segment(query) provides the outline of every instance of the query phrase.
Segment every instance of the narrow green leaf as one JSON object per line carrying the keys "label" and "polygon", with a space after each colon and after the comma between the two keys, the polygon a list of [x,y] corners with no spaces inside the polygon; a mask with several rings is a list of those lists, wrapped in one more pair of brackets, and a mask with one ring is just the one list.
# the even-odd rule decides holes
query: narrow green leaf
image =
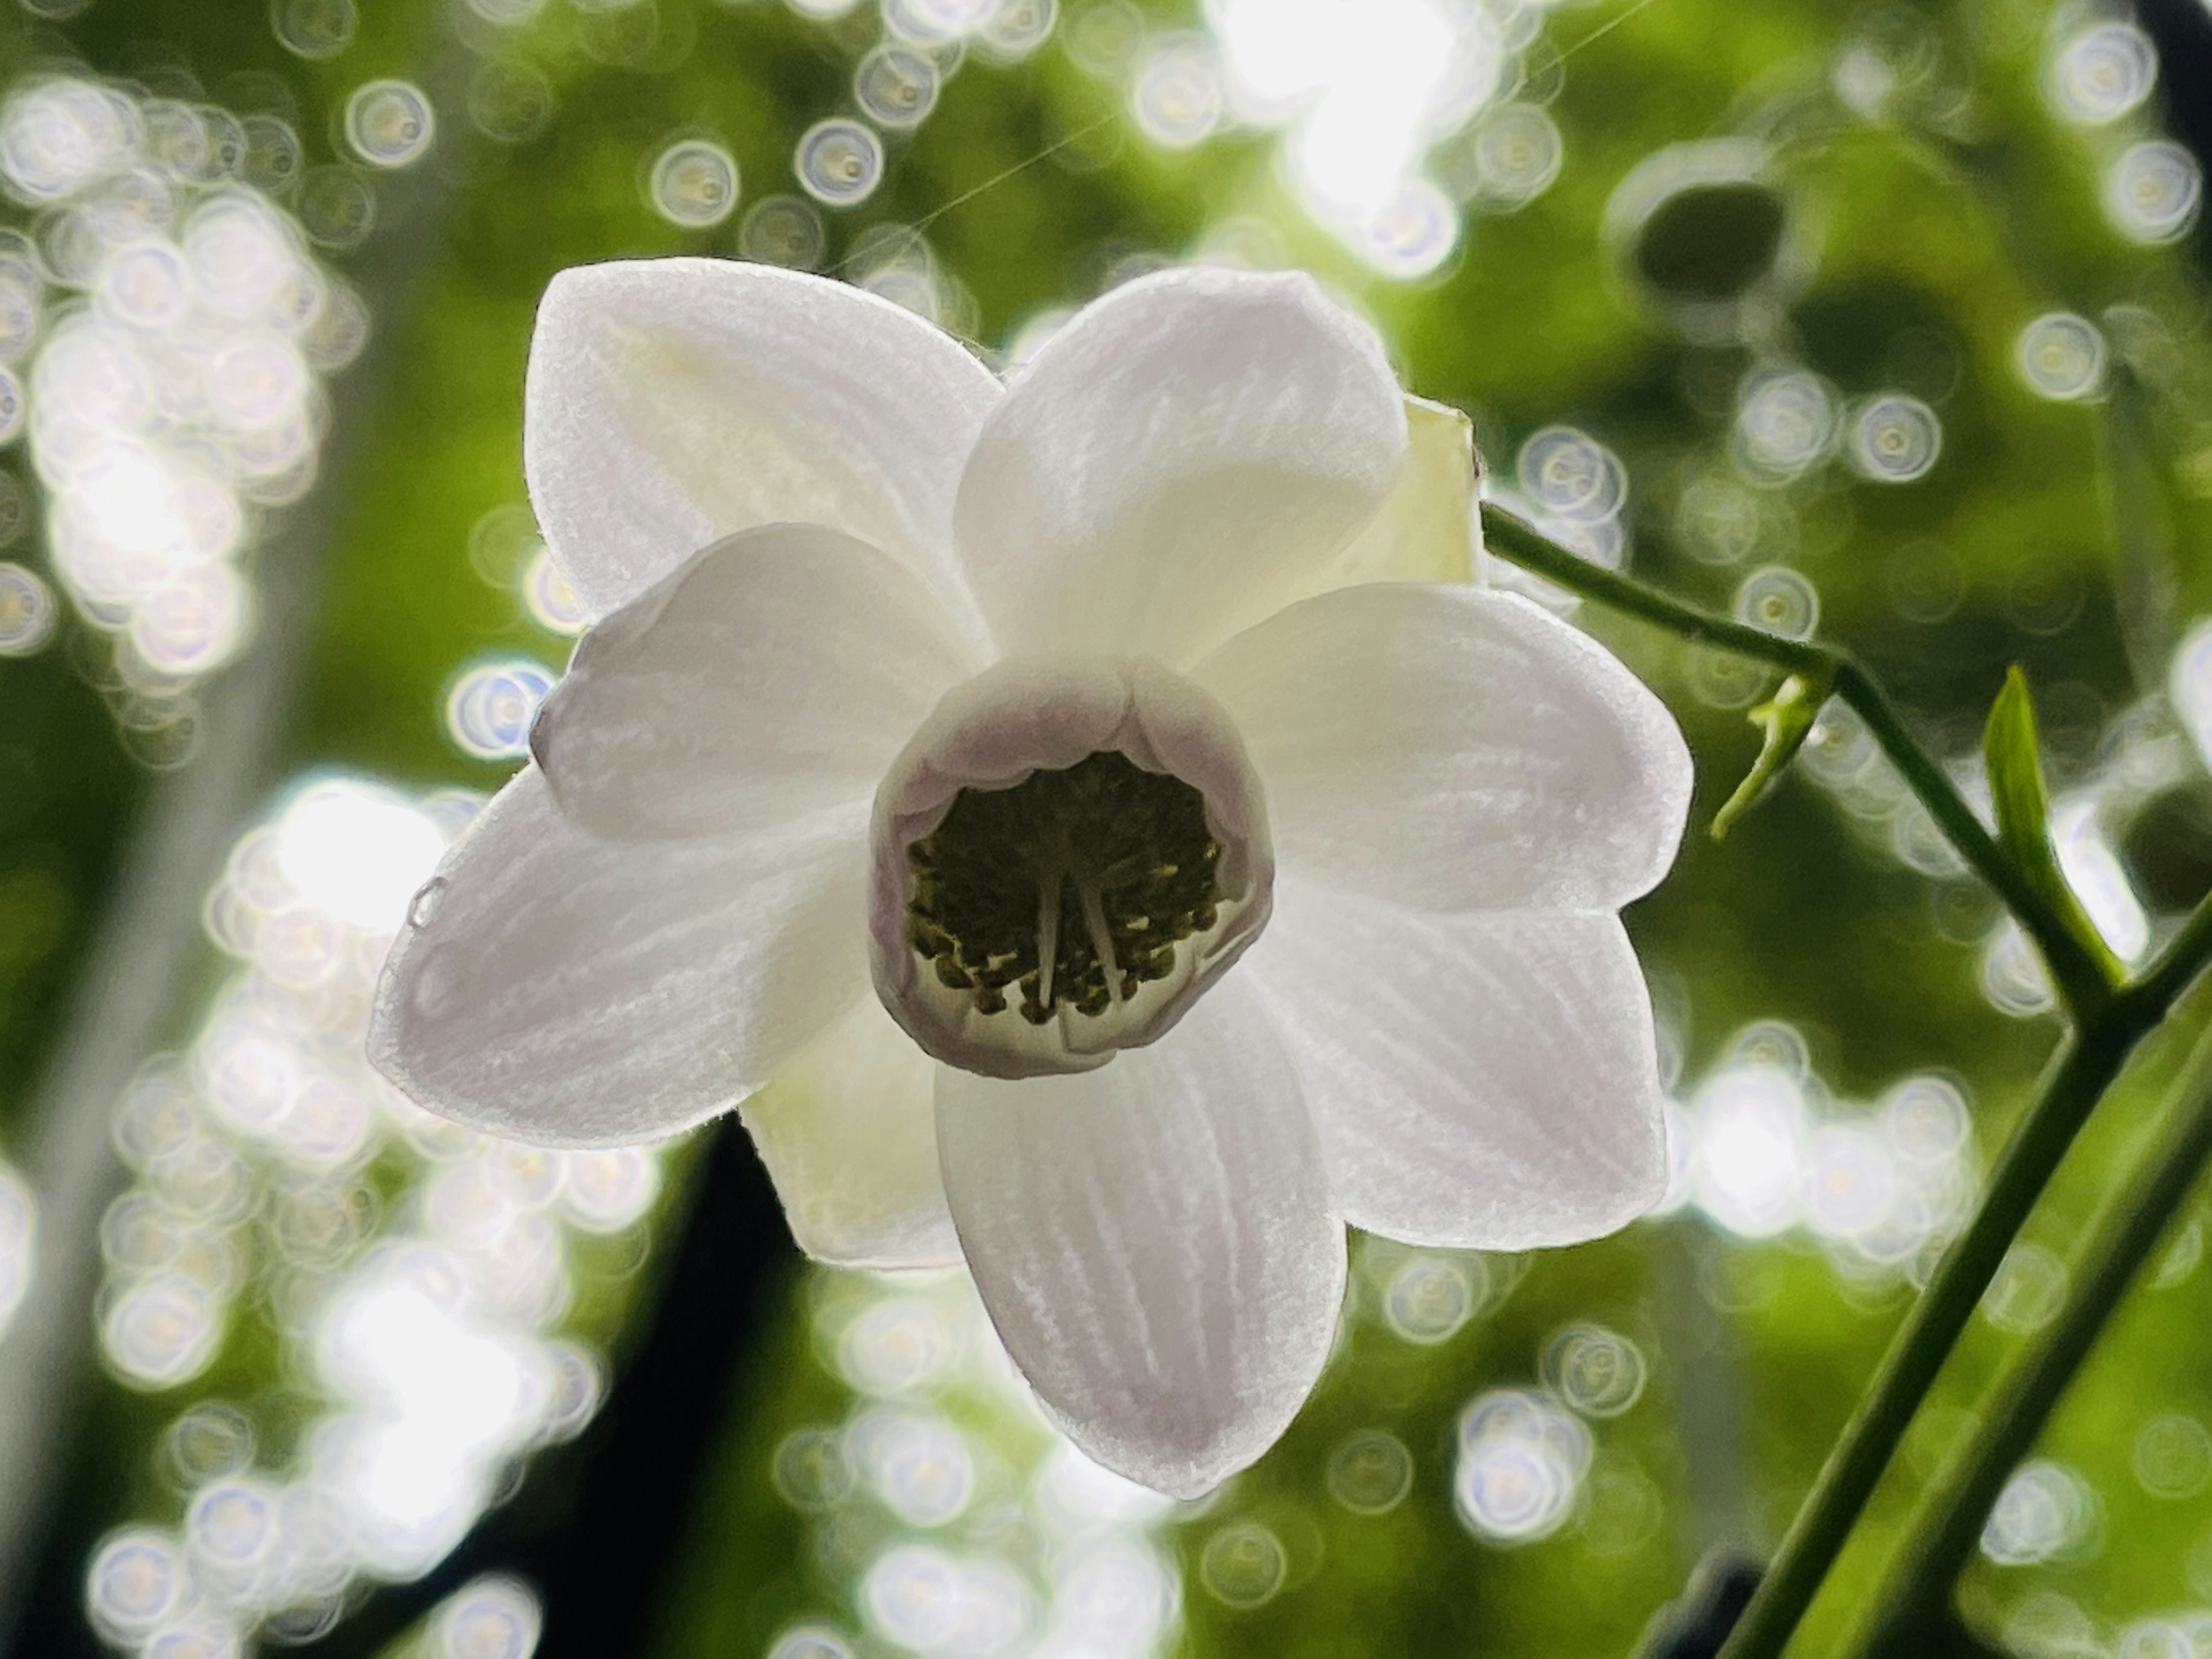
{"label": "narrow green leaf", "polygon": [[2122,966],[2086,913],[2061,870],[2049,829],[2050,807],[2031,694],[2023,671],[2014,665],[1993,705],[1984,730],[1984,748],[1996,823],[1998,844],[2112,982],[2118,982]]}
{"label": "narrow green leaf", "polygon": [[2047,789],[2040,763],[2038,733],[2031,695],[2022,670],[2012,666],[1988,717],[1983,740],[2000,844],[2033,878],[2057,871],[2048,830],[2049,805]]}
{"label": "narrow green leaf", "polygon": [[1710,831],[1715,841],[1723,839],[1735,822],[1766,795],[1779,775],[1802,748],[1832,688],[1828,678],[1791,675],[1785,678],[1771,699],[1749,711],[1748,719],[1763,731],[1762,750],[1747,774],[1716,815]]}

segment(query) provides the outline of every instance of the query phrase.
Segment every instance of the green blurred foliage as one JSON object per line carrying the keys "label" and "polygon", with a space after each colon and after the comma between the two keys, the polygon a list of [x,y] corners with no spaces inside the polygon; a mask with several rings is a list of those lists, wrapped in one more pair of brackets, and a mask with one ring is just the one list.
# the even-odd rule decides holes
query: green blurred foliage
{"label": "green blurred foliage", "polygon": [[[1599,435],[1628,465],[1637,574],[1721,610],[1750,564],[1792,563],[1819,589],[1822,633],[1864,653],[1946,753],[1965,753],[2010,664],[2036,684],[2055,788],[2086,775],[2108,719],[2151,693],[2182,621],[2212,603],[2212,379],[2191,253],[2132,246],[2101,216],[2095,146],[2049,118],[2039,85],[2056,10],[2027,0],[1871,11],[1792,0],[1660,0],[1632,12],[1577,6],[1552,16],[1567,162],[1555,187],[1516,214],[1470,216],[1463,249],[1439,276],[1407,286],[1376,279],[1302,216],[1260,135],[1170,155],[1126,128],[1118,95],[1053,46],[1018,68],[966,64],[866,205],[830,216],[832,270],[871,225],[916,225],[974,301],[968,329],[993,349],[1040,310],[1088,299],[1131,254],[1179,255],[1232,216],[1252,216],[1379,319],[1412,390],[1468,408],[1499,472],[1531,431],[1563,421]],[[1289,1438],[1203,1514],[1180,1524],[1188,1650],[1209,1655],[1624,1654],[1711,1545],[1771,1546],[1809,1484],[1907,1297],[1849,1291],[1811,1245],[1736,1242],[1686,1213],[1583,1249],[1491,1267],[1511,1289],[1449,1341],[1410,1346],[1376,1316],[1372,1277],[1358,1274],[1344,1348]],[[671,134],[709,131],[737,156],[746,203],[788,189],[797,133],[847,103],[851,63],[875,38],[867,10],[829,26],[770,4],[653,0],[613,10],[554,6],[522,31],[460,24],[426,0],[366,6],[355,43],[320,65],[287,56],[252,0],[100,0],[58,31],[6,15],[0,75],[64,52],[119,76],[181,64],[218,97],[247,71],[280,81],[315,163],[332,160],[331,112],[349,88],[382,73],[459,88],[484,63],[527,63],[552,87],[552,118],[526,143],[495,143],[447,107],[425,223],[379,228],[420,236],[404,309],[375,319],[374,367],[338,384],[342,439],[313,511],[337,528],[287,750],[292,763],[493,788],[503,769],[463,757],[442,734],[442,694],[465,664],[491,653],[561,664],[568,646],[531,621],[486,516],[521,504],[520,392],[534,303],[554,271],[609,256],[734,252],[735,224],[685,232],[651,209],[641,170]],[[1722,844],[1704,830],[1758,750],[1743,708],[1771,691],[1633,623],[1581,617],[1663,691],[1689,733],[1700,772],[1691,836],[1674,875],[1630,918],[1694,1079],[1747,1020],[1790,1021],[1837,1096],[1862,1101],[1908,1071],[1946,1070],[1970,1085],[1984,1151],[2001,1142],[2057,1032],[1993,1010],[1976,977],[1987,896],[1905,870],[1802,776],[1790,778]],[[1743,347],[1684,339],[1603,233],[1606,204],[1628,170],[1663,147],[1729,131],[1767,138],[1789,228],[1753,203],[1747,237],[1796,236],[1809,252],[1775,339],[1850,397],[1902,387],[1940,409],[1942,460],[1917,484],[1867,483],[1833,466],[1768,498],[1788,535],[1730,568],[1695,557],[1679,532],[1683,493],[1725,462]],[[124,750],[95,689],[97,655],[74,630],[41,657],[0,663],[0,1146],[11,1146],[148,775]],[[2103,1494],[2104,1549],[2076,1566],[1976,1571],[1966,1606],[1994,1624],[2030,1589],[2057,1589],[2109,1624],[2212,1595],[2212,1498],[2152,1498],[2129,1473],[2136,1431],[2161,1413],[2212,1415],[2212,1295],[2198,1269],[2131,1298],[2048,1438]],[[755,1333],[722,1420],[697,1429],[712,1476],[665,1583],[663,1654],[758,1653],[795,1616],[848,1604],[850,1590],[768,1476],[784,1435],[846,1408],[811,1334],[819,1279]],[[1583,1319],[1629,1335],[1654,1370],[1636,1407],[1598,1429],[1602,1481],[1579,1524],[1525,1549],[1479,1544],[1455,1517],[1449,1481],[1458,1409],[1483,1388],[1530,1385],[1551,1332]],[[2036,314],[2123,304],[2164,317],[2171,336],[2097,404],[2039,400],[2014,370],[2014,340]],[[2016,1340],[1978,1325],[1801,1650],[1818,1654],[1845,1627],[1891,1534]],[[174,1501],[149,1474],[149,1438],[173,1405],[105,1385],[74,1482],[67,1538]],[[2063,1256],[2147,1132],[2179,1038],[2156,1043],[2062,1174],[2030,1234]],[[1241,1517],[1266,1520],[1291,1547],[1290,1582],[1262,1607],[1232,1609],[1202,1588],[1205,1544]],[[1415,1454],[1412,1497],[1384,1516],[1355,1516],[1328,1498],[1324,1469],[1349,1434],[1393,1431]],[[1925,107],[1856,119],[1830,91],[1836,64],[1856,46],[1903,39],[1929,60]],[[266,1342],[240,1339],[210,1382],[238,1397],[282,1388]],[[1933,542],[1957,577],[1958,605],[1937,621],[1899,603]],[[1719,211],[1674,226],[1698,251],[1729,233]],[[1659,1499],[1648,1528],[1605,1507],[1640,1503],[1641,1480]],[[587,1322],[611,1334],[623,1313],[620,1290]]]}

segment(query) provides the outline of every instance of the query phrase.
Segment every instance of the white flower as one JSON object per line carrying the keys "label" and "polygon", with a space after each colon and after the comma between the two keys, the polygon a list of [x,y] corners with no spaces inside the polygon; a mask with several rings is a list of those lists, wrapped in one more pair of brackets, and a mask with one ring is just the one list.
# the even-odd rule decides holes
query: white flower
{"label": "white flower", "polygon": [[1345,1222],[1424,1244],[1522,1249],[1613,1231],[1660,1198],[1666,1168],[1647,992],[1615,909],[1657,882],[1676,850],[1691,788],[1687,752],[1662,706],[1598,645],[1526,602],[1468,586],[1473,455],[1465,417],[1403,397],[1373,335],[1302,277],[1189,269],[1128,283],[1078,314],[1009,386],[908,313],[848,286],[758,266],[672,258],[569,270],[547,293],[531,356],[525,451],[533,501],[560,569],[599,617],[538,720],[535,756],[450,853],[392,951],[370,1040],[376,1064],[422,1103],[466,1124],[550,1144],[599,1146],[657,1137],[739,1109],[810,1254],[874,1267],[968,1263],[1002,1339],[1050,1415],[1100,1462],[1168,1492],[1200,1493],[1262,1453],[1304,1400],[1332,1345],[1345,1279]]}

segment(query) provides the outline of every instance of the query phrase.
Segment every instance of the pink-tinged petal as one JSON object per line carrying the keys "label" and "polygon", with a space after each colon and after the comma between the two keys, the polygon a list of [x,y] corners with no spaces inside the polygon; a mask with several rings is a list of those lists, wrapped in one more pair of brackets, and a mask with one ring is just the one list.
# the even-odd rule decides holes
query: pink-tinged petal
{"label": "pink-tinged petal", "polygon": [[368,1041],[372,1062],[421,1105],[476,1128],[550,1146],[613,1146],[668,1135],[734,1106],[866,990],[864,941],[865,811],[846,824],[802,835],[633,843],[599,839],[565,817],[534,765],[515,777],[469,827],[416,902],[378,985]]}
{"label": "pink-tinged petal", "polygon": [[776,522],[815,522],[843,530],[900,559],[936,593],[939,606],[983,643],[972,601],[951,552],[951,513],[962,469],[986,416],[1002,395],[997,380],[951,337],[887,301],[826,278],[730,260],[674,258],[580,266],[556,276],[542,301],[532,346],[526,398],[525,460],[532,502],[555,559],[581,599],[601,615],[635,597],[708,544],[740,531]]}
{"label": "pink-tinged petal", "polygon": [[892,558],[842,532],[816,525],[780,525],[740,533],[700,554],[591,630],[538,715],[532,747],[564,811],[593,832],[620,837],[707,836],[799,826],[815,815],[865,809],[887,766],[947,689],[983,666],[918,579]]}
{"label": "pink-tinged petal", "polygon": [[1613,1232],[1658,1202],[1667,1185],[1662,1103],[1647,988],[1623,927],[1610,914],[1432,913],[1299,884],[1279,889],[1276,921],[1244,964],[1293,1054],[1323,1139],[1334,1201],[1348,1222],[1392,1237],[1435,1246],[1513,1250],[1575,1243]]}
{"label": "pink-tinged petal", "polygon": [[1192,672],[1235,717],[1267,790],[1279,865],[1285,875],[1435,909],[1613,909],[1656,884],[1679,848],[1693,782],[1688,750],[1671,715],[1649,690],[1597,642],[1525,600],[1468,586],[1378,582],[1342,589],[1295,605],[1231,641]]}
{"label": "pink-tinged petal", "polygon": [[1389,495],[1408,450],[1403,398],[1372,331],[1333,303],[1304,276],[1184,268],[1130,282],[1085,309],[1036,354],[984,426],[961,484],[956,514],[960,550],[1001,648],[1010,653],[1073,647],[1109,654],[1146,653],[1180,667],[1224,638],[1310,591]]}
{"label": "pink-tinged petal", "polygon": [[1342,1227],[1329,1212],[1318,1141],[1280,1037],[1237,977],[1218,984],[1169,1036],[1091,1072],[1004,1083],[945,1067],[939,1073],[938,1127],[946,1194],[977,1286],[1000,1337],[1049,1415],[1097,1462],[1164,1492],[1194,1497],[1253,1462],[1275,1441],[1306,1398],[1328,1353],[1339,1316],[1346,1270]]}
{"label": "pink-tinged petal", "polygon": [[864,994],[847,1012],[783,1064],[765,1088],[742,1104],[739,1113],[775,1185],[796,1241],[811,1256],[835,1265],[886,1269],[954,1266],[963,1260],[939,1177],[933,1099],[937,1066],[890,1019],[872,994]]}

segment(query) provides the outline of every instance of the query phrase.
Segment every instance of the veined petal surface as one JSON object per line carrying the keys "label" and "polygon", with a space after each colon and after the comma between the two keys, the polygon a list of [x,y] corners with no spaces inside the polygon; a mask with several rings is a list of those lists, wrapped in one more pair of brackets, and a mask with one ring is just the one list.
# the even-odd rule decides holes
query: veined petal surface
{"label": "veined petal surface", "polygon": [[945,1067],[939,1072],[938,1127],[945,1189],[969,1263],[999,1334],[1048,1413],[1093,1459],[1160,1491],[1188,1497],[1205,1492],[1263,1453],[1297,1413],[1326,1360],[1338,1322],[1346,1270],[1343,1229],[1329,1211],[1317,1137],[1279,1035],[1237,976],[1218,984],[1175,1030],[1152,1046],[1126,1051],[1097,1071],[1006,1083]]}
{"label": "veined petal surface", "polygon": [[878,296],[829,279],[732,260],[682,258],[601,264],[562,271],[545,292],[532,344],[526,397],[525,459],[532,503],[554,556],[580,598],[602,615],[637,595],[706,545],[735,532],[782,521],[821,523],[845,531],[905,562],[980,646],[986,641],[951,550],[951,514],[962,466],[1001,389],[995,377],[946,334]]}
{"label": "veined petal surface", "polygon": [[778,1191],[796,1242],[813,1258],[837,1265],[884,1269],[954,1266],[962,1260],[939,1176],[933,1099],[937,1066],[893,1022],[871,992],[793,1056],[738,1109]]}
{"label": "veined petal surface", "polygon": [[532,728],[532,750],[564,810],[592,832],[616,836],[707,836],[801,825],[814,814],[867,805],[886,767],[947,689],[983,666],[919,579],[893,558],[840,532],[816,525],[779,525],[739,533],[694,558],[586,633]]}
{"label": "veined petal surface", "polygon": [[1396,480],[1408,446],[1402,395],[1372,331],[1329,301],[1307,276],[1190,268],[1133,280],[1085,309],[1037,353],[984,425],[960,486],[955,520],[961,551],[1001,650],[1010,653],[1073,647],[1108,654],[1151,654],[1177,668],[1304,592],[1377,511]]}
{"label": "veined petal surface", "polygon": [[1667,1164],[1649,994],[1625,930],[1613,915],[1478,912],[1443,915],[1304,884],[1285,885],[1270,933],[1249,953],[1245,967],[1291,1048],[1325,1146],[1333,1199],[1346,1221],[1388,1237],[1435,1246],[1513,1250],[1576,1243],[1613,1231],[1654,1205],[1663,1193]]}
{"label": "veined petal surface", "polygon": [[1613,909],[1655,886],[1676,855],[1693,782],[1688,753],[1677,726],[1659,700],[1601,645],[1523,599],[1464,586],[1371,582],[1305,600],[1237,636],[1191,672],[1236,718],[1267,793],[1279,866],[1289,876],[1431,908]]}
{"label": "veined petal surface", "polygon": [[768,837],[628,843],[596,838],[564,816],[536,766],[529,766],[509,782],[448,853],[396,941],[378,988],[369,1036],[370,1059],[417,1102],[471,1127],[550,1146],[624,1145],[667,1135],[733,1106],[867,989],[864,944],[865,811],[838,830]]}

